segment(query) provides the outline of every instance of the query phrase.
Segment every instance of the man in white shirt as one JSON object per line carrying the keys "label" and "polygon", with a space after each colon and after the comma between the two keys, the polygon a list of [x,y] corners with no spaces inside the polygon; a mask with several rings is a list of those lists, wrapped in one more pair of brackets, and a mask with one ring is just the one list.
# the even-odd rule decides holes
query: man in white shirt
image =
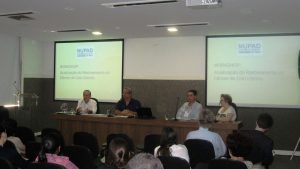
{"label": "man in white shirt", "polygon": [[202,105],[198,102],[197,101],[197,91],[195,90],[189,90],[187,93],[187,102],[186,102],[181,106],[177,112],[176,117],[176,119],[181,120],[199,120],[199,117],[201,120],[202,114],[201,115],[202,110]]}
{"label": "man in white shirt", "polygon": [[215,154],[215,158],[218,158],[222,156],[226,153],[226,147],[220,135],[214,132],[209,131],[210,126],[211,128],[211,123],[214,122],[215,118],[215,116],[212,111],[206,110],[204,111],[203,112],[203,121],[199,121],[200,125],[199,129],[194,131],[189,132],[186,138],[186,140],[191,139],[199,139],[208,141],[212,143],[214,150]]}
{"label": "man in white shirt", "polygon": [[84,114],[95,114],[97,110],[97,104],[95,100],[91,99],[91,92],[88,90],[84,90],[83,93],[83,99],[78,101],[78,106],[77,104],[76,112]]}

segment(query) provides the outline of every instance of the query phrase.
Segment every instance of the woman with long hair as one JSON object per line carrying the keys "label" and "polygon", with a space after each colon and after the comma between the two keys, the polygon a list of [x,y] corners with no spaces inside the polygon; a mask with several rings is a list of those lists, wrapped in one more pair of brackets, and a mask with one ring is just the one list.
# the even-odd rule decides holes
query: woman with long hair
{"label": "woman with long hair", "polygon": [[44,163],[53,163],[61,165],[67,168],[68,169],[78,169],[78,167],[70,161],[68,157],[64,156],[60,156],[58,155],[60,151],[61,145],[61,139],[58,134],[54,133],[52,133],[47,135],[42,138],[42,147],[40,152],[36,161]]}
{"label": "woman with long hair", "polygon": [[161,137],[160,146],[156,147],[154,151],[154,155],[155,157],[162,156],[171,156],[178,157],[184,159],[188,162],[189,162],[189,157],[187,148],[183,145],[181,144],[177,144],[177,135],[175,131],[172,128],[168,127],[164,127],[162,130]]}

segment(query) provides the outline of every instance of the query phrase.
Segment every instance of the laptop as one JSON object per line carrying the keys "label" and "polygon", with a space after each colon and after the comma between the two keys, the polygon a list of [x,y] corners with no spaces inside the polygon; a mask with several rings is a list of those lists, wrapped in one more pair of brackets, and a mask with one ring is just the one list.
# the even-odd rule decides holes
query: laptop
{"label": "laptop", "polygon": [[137,110],[137,115],[138,119],[152,119],[154,118],[152,114],[151,108],[147,107],[142,107]]}

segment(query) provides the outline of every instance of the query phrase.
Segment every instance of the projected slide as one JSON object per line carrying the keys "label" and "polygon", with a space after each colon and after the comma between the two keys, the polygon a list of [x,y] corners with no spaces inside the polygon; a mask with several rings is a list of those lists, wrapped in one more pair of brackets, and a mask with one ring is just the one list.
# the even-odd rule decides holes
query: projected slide
{"label": "projected slide", "polygon": [[92,91],[92,96],[102,102],[116,102],[121,98],[123,61],[123,40],[116,40],[112,41],[97,41],[63,42],[55,42],[55,100],[76,100],[81,99],[83,90],[88,89]]}
{"label": "projected slide", "polygon": [[243,37],[239,36],[215,36],[207,37],[207,105],[212,106],[219,106],[220,94],[225,93],[230,94],[233,98],[234,102],[240,107],[266,107],[289,108],[300,108],[300,70],[299,64],[300,60],[299,56],[300,46],[300,35],[279,36],[247,36]]}

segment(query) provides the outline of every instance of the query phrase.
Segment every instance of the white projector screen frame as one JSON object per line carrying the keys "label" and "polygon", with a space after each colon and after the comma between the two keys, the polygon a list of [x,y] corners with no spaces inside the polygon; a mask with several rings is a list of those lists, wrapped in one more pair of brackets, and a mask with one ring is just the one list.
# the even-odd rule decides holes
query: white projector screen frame
{"label": "white projector screen frame", "polygon": [[[92,97],[97,99],[99,102],[110,103],[115,103],[121,98],[123,85],[123,76],[124,54],[124,39],[111,39],[107,40],[91,40],[69,41],[54,41],[54,92],[53,96],[55,101],[76,101],[82,98],[82,94],[83,90],[91,90]],[[61,46],[58,45],[67,45],[71,44],[74,54],[72,57],[76,57],[77,61],[74,58],[73,62],[75,63],[66,64],[59,68],[58,62],[64,62],[62,61],[58,61],[60,56],[57,52]],[[62,83],[59,81],[62,79],[66,79],[70,81],[73,80],[71,84],[68,82],[71,85],[66,85],[61,88],[58,86],[62,87]],[[61,97],[58,93],[66,92],[72,92],[71,97]],[[86,64],[81,68],[77,63],[83,64],[78,60],[85,60]],[[93,62],[96,56],[100,56],[104,58],[98,58],[98,62]],[[102,80],[104,79],[108,79],[113,77],[115,81]],[[90,81],[94,83],[86,83],[85,79],[92,80]],[[66,72],[61,73],[60,69],[65,68]],[[84,51],[82,54],[83,58],[80,58],[81,54],[80,51]],[[77,90],[67,89],[73,87]],[[85,51],[88,51],[89,53],[84,54]],[[75,80],[80,81],[77,83],[72,83],[77,81]],[[103,46],[99,46],[100,43]],[[106,48],[110,46],[112,48]],[[102,54],[99,54],[101,50]],[[71,57],[69,55],[66,57]],[[60,77],[61,79],[57,79]]]}
{"label": "white projector screen frame", "polygon": [[[230,94],[238,107],[271,108],[300,108],[300,57],[300,34],[255,34],[251,35],[226,35],[206,36],[206,106],[219,106],[220,94]],[[277,68],[271,67],[272,62],[270,62],[270,46],[271,48],[272,56],[281,59],[277,61],[279,64]],[[257,48],[249,48],[242,46],[246,44],[257,44]],[[258,87],[266,89],[259,93],[255,92]],[[246,62],[239,61],[245,58],[249,60]],[[269,63],[264,66],[262,61]],[[280,57],[284,51],[285,57]],[[251,69],[251,62],[255,67]],[[255,58],[260,61],[262,62],[255,62]],[[242,83],[239,81],[244,81],[249,83]],[[273,84],[266,85],[273,81]],[[214,43],[215,47],[212,47],[212,43]],[[219,60],[214,59],[219,56]],[[245,57],[243,58],[235,58],[233,57]],[[265,101],[260,101],[262,97]],[[266,44],[266,42],[271,42],[271,46],[270,43]],[[223,54],[227,51],[227,55]],[[211,54],[215,53],[215,57]],[[288,57],[292,57],[289,61]],[[254,72],[253,76],[249,76]],[[281,79],[277,77],[285,77]],[[273,88],[273,90],[267,89],[269,88]],[[275,41],[279,39],[282,41]],[[224,41],[225,37],[227,41]],[[226,51],[220,49],[226,49]],[[240,86],[246,86],[243,88]],[[284,49],[289,49],[285,51]],[[277,92],[280,88],[281,90]]]}

